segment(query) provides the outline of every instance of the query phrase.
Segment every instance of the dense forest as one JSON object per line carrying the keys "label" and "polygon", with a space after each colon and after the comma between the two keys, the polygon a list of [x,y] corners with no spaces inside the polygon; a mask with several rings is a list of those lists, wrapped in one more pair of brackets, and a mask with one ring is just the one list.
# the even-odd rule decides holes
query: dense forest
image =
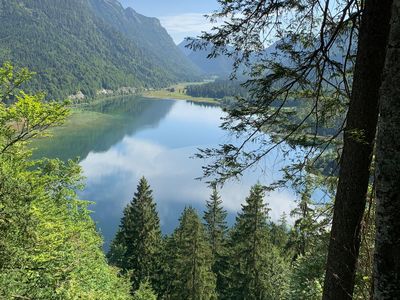
{"label": "dense forest", "polygon": [[294,227],[288,225],[286,215],[282,215],[278,223],[271,222],[269,215],[270,210],[265,200],[265,188],[259,184],[253,185],[245,201],[233,227],[229,228],[226,221],[227,212],[223,209],[223,203],[214,185],[201,221],[197,211],[190,207],[185,208],[181,215],[178,228],[169,236],[161,236],[160,224],[151,189],[146,179],[142,178],[139,183],[134,197],[125,209],[121,224],[107,256],[111,264],[120,268],[122,274],[130,275],[133,290],[141,290],[145,285],[159,299],[319,299],[321,295],[328,234],[326,230],[327,222],[321,218],[317,224],[313,220],[325,207],[314,208],[306,194],[299,202],[299,206],[290,214],[297,219]]}
{"label": "dense forest", "polygon": [[243,83],[238,81],[224,80],[214,80],[216,81],[198,85],[188,85],[186,88],[186,94],[195,97],[205,97],[218,99],[222,99],[228,97],[240,97],[245,98],[249,96],[249,92],[247,88],[243,87]]}
{"label": "dense forest", "polygon": [[[0,121],[1,125],[0,138],[0,238],[0,299],[130,299],[130,286],[128,281],[118,276],[118,270],[109,266],[101,249],[102,239],[97,231],[88,209],[89,202],[80,200],[76,193],[82,186],[82,176],[80,166],[74,161],[63,162],[57,159],[30,160],[31,152],[26,143],[44,133],[47,128],[62,124],[69,113],[65,103],[45,102],[42,94],[26,94],[19,88],[33,75],[25,69],[15,69],[8,63],[0,68]],[[12,100],[14,104],[6,105],[6,100]]]}
{"label": "dense forest", "polygon": [[157,19],[144,17],[131,9],[124,10],[119,1],[93,0],[49,1],[43,0],[37,1],[1,0],[0,5],[0,41],[0,62],[9,61],[20,67],[28,67],[37,73],[27,87],[30,91],[45,91],[49,98],[62,99],[81,91],[85,97],[93,98],[99,90],[129,90],[163,87],[175,82],[195,80],[199,74],[198,70],[180,51]]}

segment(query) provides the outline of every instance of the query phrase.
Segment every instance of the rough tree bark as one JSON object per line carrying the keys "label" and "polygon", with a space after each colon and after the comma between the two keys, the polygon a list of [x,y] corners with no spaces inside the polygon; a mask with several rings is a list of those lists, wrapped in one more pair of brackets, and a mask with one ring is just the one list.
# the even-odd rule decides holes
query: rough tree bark
{"label": "rough tree bark", "polygon": [[340,166],[339,179],[334,208],[334,212],[327,264],[323,295],[323,299],[351,299],[353,295],[356,265],[359,253],[361,224],[366,204],[366,196],[370,175],[370,168],[378,115],[378,108],[379,90],[382,80],[382,74],[390,25],[390,17],[392,0],[366,0],[362,18],[358,42],[358,49],[353,81],[352,96],[350,102],[344,138],[344,146]]}
{"label": "rough tree bark", "polygon": [[384,78],[381,90],[380,109],[380,117],[378,127],[376,154],[376,199],[377,203],[376,216],[376,236],[374,262],[374,299],[400,299],[400,0],[393,0],[391,29],[387,51]]}

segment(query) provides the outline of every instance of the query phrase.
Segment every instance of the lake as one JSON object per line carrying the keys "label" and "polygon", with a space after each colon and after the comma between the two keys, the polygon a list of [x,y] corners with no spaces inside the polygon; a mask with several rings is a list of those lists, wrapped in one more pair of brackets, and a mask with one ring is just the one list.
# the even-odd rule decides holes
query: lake
{"label": "lake", "polygon": [[[207,162],[192,158],[199,148],[205,148],[232,141],[231,137],[219,127],[223,113],[220,107],[213,105],[177,100],[148,99],[131,96],[105,100],[97,103],[82,111],[77,111],[66,125],[53,131],[53,137],[39,140],[34,145],[38,150],[34,152],[34,157],[57,157],[64,160],[79,157],[86,180],[86,187],[80,194],[82,199],[96,202],[91,207],[98,228],[103,235],[107,246],[118,228],[123,209],[132,198],[140,177],[145,176],[151,185],[158,210],[163,232],[170,233],[177,226],[179,215],[185,206],[193,206],[202,214],[206,201],[209,197],[210,191],[205,183],[194,179],[202,175],[202,166]],[[220,192],[225,208],[229,211],[228,220],[231,225],[237,213],[249,192],[250,187],[257,182],[269,183],[278,178],[283,161],[278,152],[273,152],[263,163],[263,171],[248,171],[241,181],[232,181],[227,183]],[[295,194],[288,190],[270,193],[266,199],[272,209],[271,219],[276,221],[283,212],[288,213],[294,205]]]}

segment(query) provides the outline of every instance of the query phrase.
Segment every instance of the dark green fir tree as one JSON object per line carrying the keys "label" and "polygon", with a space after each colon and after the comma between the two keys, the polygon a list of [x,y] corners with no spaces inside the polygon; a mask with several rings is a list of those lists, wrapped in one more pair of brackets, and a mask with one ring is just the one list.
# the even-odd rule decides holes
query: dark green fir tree
{"label": "dark green fir tree", "polygon": [[223,250],[226,236],[227,228],[226,219],[227,213],[222,206],[222,201],[218,193],[216,186],[214,185],[212,188],[212,193],[209,200],[206,203],[206,210],[204,214],[204,217],[206,229],[210,243],[213,256],[215,257],[219,255]]}
{"label": "dark green fir tree", "polygon": [[300,198],[297,207],[291,211],[291,215],[295,220],[294,226],[292,232],[290,242],[291,246],[294,247],[294,255],[293,259],[295,260],[298,256],[303,255],[309,250],[314,240],[317,236],[317,222],[313,219],[316,218],[311,198],[311,192],[310,188],[308,184],[306,184],[303,191],[300,194]]}
{"label": "dark green fir tree", "polygon": [[217,291],[220,297],[224,294],[224,290],[226,285],[225,280],[226,280],[225,271],[227,268],[226,237],[228,229],[226,219],[227,213],[222,206],[222,201],[218,193],[216,185],[212,185],[212,193],[209,200],[206,203],[206,210],[204,213],[204,218],[206,230],[211,247],[213,262],[212,270],[216,276],[216,285]]}
{"label": "dark green fir tree", "polygon": [[250,195],[246,198],[246,203],[242,206],[242,210],[237,217],[236,222],[231,234],[231,238],[229,243],[230,259],[229,285],[226,299],[258,299],[282,299],[286,291],[286,284],[285,279],[287,267],[285,261],[280,255],[279,251],[273,244],[269,233],[268,222],[269,217],[268,214],[270,210],[264,202],[264,188],[258,184],[251,188]]}
{"label": "dark green fir tree", "polygon": [[289,252],[288,248],[289,236],[289,228],[290,228],[287,222],[287,216],[285,212],[281,214],[281,216],[277,223],[271,222],[269,226],[270,228],[271,241],[273,244],[275,246],[280,250],[282,254],[288,254]]}
{"label": "dark green fir tree", "polygon": [[311,196],[314,188],[309,180],[307,180],[300,195],[297,205],[291,212],[291,217],[296,220],[290,234],[288,245],[292,258],[292,271],[290,275],[289,295],[288,299],[308,300],[321,299],[322,295],[327,252],[329,239],[329,230],[331,217],[325,212],[330,210],[324,205],[316,205],[312,200]]}
{"label": "dark green fir tree", "polygon": [[173,235],[173,250],[170,270],[173,280],[171,284],[170,295],[170,299],[203,300],[216,299],[216,294],[215,287],[216,281],[215,276],[212,271],[212,264],[213,262],[211,248],[207,239],[207,235],[204,226],[194,208],[185,208],[180,219],[179,227],[175,231]]}
{"label": "dark green fir tree", "polygon": [[142,177],[137,187],[137,190],[132,200],[124,210],[124,214],[121,221],[120,229],[111,245],[111,249],[108,255],[110,262],[114,263],[124,271],[131,271],[132,277],[132,287],[133,291],[137,290],[142,282],[149,281],[156,290],[158,280],[158,276],[160,265],[160,256],[162,244],[162,238],[159,219],[156,209],[156,205],[153,200],[152,191],[146,179]]}

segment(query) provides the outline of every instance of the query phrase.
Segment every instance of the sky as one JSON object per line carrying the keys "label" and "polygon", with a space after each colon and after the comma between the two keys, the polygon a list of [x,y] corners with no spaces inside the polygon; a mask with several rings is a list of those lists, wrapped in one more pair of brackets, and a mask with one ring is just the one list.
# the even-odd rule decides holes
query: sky
{"label": "sky", "polygon": [[196,36],[198,35],[203,31],[211,30],[212,26],[204,17],[204,14],[212,12],[218,9],[219,6],[216,0],[119,0],[125,7],[129,6],[136,10],[139,13],[151,17],[157,17],[177,44],[181,42],[186,36]]}

